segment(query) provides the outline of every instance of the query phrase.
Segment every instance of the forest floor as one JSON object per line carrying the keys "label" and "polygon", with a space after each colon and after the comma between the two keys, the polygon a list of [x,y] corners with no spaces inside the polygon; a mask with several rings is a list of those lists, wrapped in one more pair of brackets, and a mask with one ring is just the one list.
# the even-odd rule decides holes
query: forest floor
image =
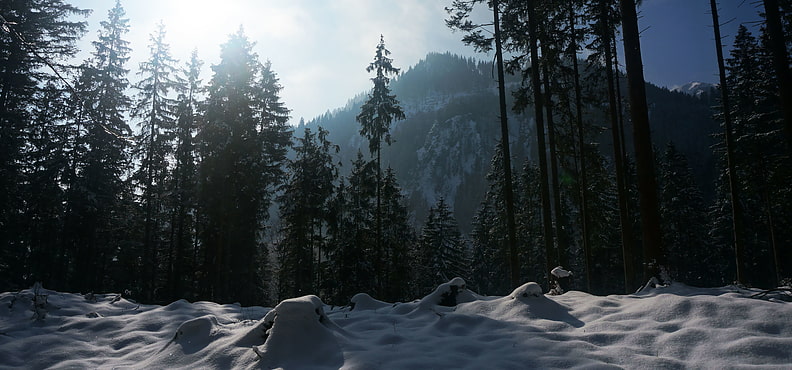
{"label": "forest floor", "polygon": [[180,300],[164,306],[138,304],[117,294],[79,295],[40,288],[0,294],[0,368],[187,368],[218,369],[241,368],[326,369],[432,368],[437,369],[600,368],[792,368],[792,305],[789,293],[782,291],[751,298],[760,291],[731,286],[719,288],[695,288],[676,283],[628,295],[596,296],[576,291],[556,296],[544,295],[535,283],[525,284],[506,297],[479,296],[465,289],[460,279],[442,285],[425,298],[407,303],[383,303],[361,293],[353,298],[353,307],[326,306],[315,295],[286,300],[273,309]]}

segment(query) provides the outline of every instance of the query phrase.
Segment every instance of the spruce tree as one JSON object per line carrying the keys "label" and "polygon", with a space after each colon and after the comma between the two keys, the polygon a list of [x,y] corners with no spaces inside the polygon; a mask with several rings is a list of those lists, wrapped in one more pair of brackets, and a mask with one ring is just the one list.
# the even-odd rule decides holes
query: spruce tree
{"label": "spruce tree", "polygon": [[[53,285],[63,280],[25,272],[23,262],[29,248],[44,253],[56,253],[55,250],[42,250],[55,241],[34,241],[38,236],[27,234],[42,226],[36,222],[26,222],[37,220],[44,222],[57,221],[34,218],[46,213],[48,217],[58,213],[58,209],[46,209],[61,203],[57,198],[61,192],[39,193],[39,186],[54,189],[59,185],[50,181],[60,181],[56,173],[63,163],[51,157],[57,154],[44,147],[59,150],[58,145],[48,146],[45,136],[64,134],[56,125],[63,116],[52,110],[60,110],[56,106],[63,103],[63,95],[68,87],[60,76],[66,75],[60,64],[77,54],[75,43],[85,33],[87,23],[76,20],[91,13],[59,0],[22,0],[3,3],[0,10],[0,106],[0,246],[0,283],[12,288],[30,284],[22,278],[27,275],[31,279],[45,279]],[[40,166],[24,169],[22,163],[34,160],[47,166],[45,173],[36,171]],[[41,198],[39,203],[26,205],[24,199]],[[65,148],[65,142],[60,141],[60,148]],[[54,113],[48,119],[46,112]],[[49,228],[50,235],[56,232]],[[45,199],[49,193],[53,198]]]}
{"label": "spruce tree", "polygon": [[376,77],[372,77],[373,87],[356,118],[361,125],[360,133],[369,140],[369,150],[372,156],[376,156],[376,165],[377,169],[376,180],[376,227],[375,231],[376,249],[373,262],[377,271],[382,271],[382,250],[382,229],[381,193],[382,181],[381,148],[383,140],[386,144],[391,145],[390,125],[393,121],[404,119],[405,115],[395,95],[392,95],[389,87],[390,75],[398,75],[399,69],[392,65],[392,59],[388,57],[391,53],[385,46],[384,38],[381,34],[379,45],[377,45],[374,59],[366,69],[368,73],[374,71]]}
{"label": "spruce tree", "polygon": [[[479,293],[488,294],[506,294],[512,289],[510,278],[507,274],[510,258],[507,236],[506,201],[503,184],[504,178],[501,144],[497,144],[494,156],[491,161],[490,169],[486,176],[489,187],[484,199],[481,203],[473,221],[473,231],[471,235],[471,252],[474,263],[471,267],[471,280],[468,285],[476,288]],[[521,261],[530,261],[531,259],[522,258]],[[520,216],[521,224],[526,220]],[[535,260],[537,256],[528,256]],[[517,210],[521,209],[518,204]]]}
{"label": "spruce tree", "polygon": [[362,153],[358,151],[356,158],[352,163],[352,167],[346,181],[342,177],[332,202],[332,212],[335,216],[329,225],[328,232],[331,239],[328,251],[330,262],[328,277],[333,280],[327,282],[331,292],[332,301],[345,305],[354,294],[364,292],[376,295],[374,280],[375,269],[372,263],[374,254],[376,220],[374,215],[376,192],[376,168],[374,162],[365,161]]}
{"label": "spruce tree", "polygon": [[179,86],[176,62],[170,55],[169,46],[165,41],[165,25],[159,22],[156,30],[150,36],[149,59],[141,63],[138,75],[142,79],[133,86],[139,91],[131,115],[140,120],[140,133],[136,136],[133,154],[140,166],[131,177],[140,192],[143,211],[142,220],[144,227],[142,263],[144,268],[142,272],[144,292],[149,300],[157,285],[158,270],[161,263],[167,270],[170,264],[164,244],[165,240],[166,214],[162,212],[167,189],[169,170],[168,160],[172,157],[172,142],[175,129],[176,101],[169,97],[170,93]]}
{"label": "spruce tree", "polygon": [[405,301],[411,298],[408,291],[411,274],[412,261],[409,254],[416,241],[416,235],[410,223],[410,216],[405,203],[405,198],[397,181],[395,171],[389,167],[385,172],[381,189],[382,205],[382,240],[383,262],[384,269],[380,272],[382,277],[382,283],[379,296],[386,301]]}
{"label": "spruce tree", "polygon": [[85,292],[107,287],[107,271],[124,241],[118,232],[121,227],[128,227],[130,220],[123,218],[130,214],[124,206],[129,204],[127,197],[131,192],[123,177],[129,169],[129,137],[131,130],[125,118],[131,104],[130,98],[124,93],[128,86],[126,63],[130,52],[129,43],[123,38],[130,28],[123,8],[118,0],[114,7],[108,11],[108,18],[100,23],[98,39],[92,43],[95,49],[91,59],[82,64],[76,87],[74,122],[82,132],[79,138],[74,170],[76,175],[72,183],[68,184],[67,208],[64,241],[73,261],[73,272],[70,277],[72,289]]}
{"label": "spruce tree", "polygon": [[[278,183],[290,133],[287,127],[288,111],[279,100],[277,93],[280,89],[277,78],[268,66],[262,66],[252,49],[253,45],[240,28],[221,48],[220,62],[212,67],[214,74],[209,85],[204,124],[199,134],[201,162],[199,170],[199,197],[202,245],[205,249],[203,265],[205,297],[219,301],[239,301],[244,304],[252,304],[262,301],[267,290],[265,279],[268,275],[260,269],[266,266],[266,249],[262,243],[263,226],[274,188]],[[243,283],[252,285],[241,293],[235,286]]]}
{"label": "spruce tree", "polygon": [[200,118],[199,109],[200,104],[199,97],[204,88],[199,78],[203,63],[194,49],[189,60],[181,71],[181,83],[177,87],[178,94],[176,112],[176,120],[173,135],[173,151],[174,161],[167,186],[170,195],[167,204],[170,228],[168,233],[169,261],[167,281],[172,300],[178,297],[194,297],[196,293],[194,289],[194,277],[189,274],[199,268],[199,260],[196,235],[196,215],[197,210],[196,199],[197,186],[196,169],[196,151],[194,136]]}
{"label": "spruce tree", "polygon": [[327,140],[327,131],[320,127],[315,135],[309,128],[305,128],[303,137],[299,138],[294,148],[296,157],[288,162],[288,178],[281,188],[281,195],[277,198],[280,206],[281,231],[282,237],[278,245],[280,257],[278,275],[279,285],[279,298],[285,298],[317,293],[322,280],[323,257],[327,254],[327,226],[330,215],[330,203],[334,190],[334,185],[338,172],[333,162],[333,154],[340,149]]}
{"label": "spruce tree", "polygon": [[719,285],[725,282],[717,278],[721,271],[716,271],[717,267],[726,265],[726,261],[722,259],[724,253],[715,253],[715,247],[707,236],[708,227],[705,203],[700,190],[696,184],[686,158],[672,143],[668,143],[659,166],[661,215],[663,219],[663,237],[668,250],[671,278],[692,285]]}
{"label": "spruce tree", "polygon": [[420,252],[419,267],[417,279],[421,288],[426,292],[430,291],[433,287],[456,277],[469,278],[470,262],[469,250],[459,231],[457,222],[442,196],[430,210],[420,235],[418,243],[418,248]]}

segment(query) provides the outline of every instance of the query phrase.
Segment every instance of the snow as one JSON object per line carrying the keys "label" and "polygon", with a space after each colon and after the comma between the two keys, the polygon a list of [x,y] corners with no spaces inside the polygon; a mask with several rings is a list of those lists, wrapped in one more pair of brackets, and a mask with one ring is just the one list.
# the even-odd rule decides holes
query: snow
{"label": "snow", "polygon": [[566,270],[562,267],[561,266],[557,266],[551,270],[551,274],[555,277],[560,279],[562,278],[566,278],[572,276],[571,272]]}
{"label": "snow", "polygon": [[285,300],[272,309],[179,300],[166,306],[140,305],[117,294],[98,294],[90,296],[52,291],[42,288],[0,294],[0,368],[196,368],[209,369],[246,368],[320,369],[397,368],[451,368],[455,369],[510,368],[766,368],[789,369],[792,359],[792,304],[788,293],[768,294],[762,300],[750,296],[760,291],[731,286],[719,288],[695,288],[676,283],[627,295],[595,296],[574,290],[558,296],[545,296],[538,284],[528,282],[504,297],[480,296],[469,290],[462,279],[457,278],[443,284],[422,299],[404,303],[381,302],[363,293],[353,297],[354,308],[326,306],[316,295]]}

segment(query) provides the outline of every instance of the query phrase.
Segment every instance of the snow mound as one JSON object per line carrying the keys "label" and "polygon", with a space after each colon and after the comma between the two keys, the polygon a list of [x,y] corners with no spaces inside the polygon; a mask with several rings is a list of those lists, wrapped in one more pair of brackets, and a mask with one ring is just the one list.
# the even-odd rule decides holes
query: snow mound
{"label": "snow mound", "polygon": [[381,308],[390,307],[392,306],[392,304],[374,299],[369,295],[365,293],[359,293],[354,296],[350,299],[351,305],[350,310],[376,310]]}
{"label": "snow mound", "polygon": [[334,331],[343,332],[340,328],[328,318],[324,311],[324,304],[315,294],[282,301],[261,320],[265,326],[271,327],[266,334],[266,339],[264,345],[253,349],[264,364],[270,368],[285,367],[301,368],[332,364],[343,365],[343,357],[340,345]]}
{"label": "snow mound", "polygon": [[533,282],[528,282],[517,288],[507,297],[514,299],[518,299],[534,297],[541,297],[543,294],[541,286],[537,283]]}
{"label": "snow mound", "polygon": [[419,308],[424,309],[428,309],[437,306],[453,307],[460,303],[471,302],[478,299],[476,294],[467,289],[464,279],[456,277],[446,283],[442,283],[431,293],[420,300]]}
{"label": "snow mound", "polygon": [[[792,352],[792,303],[772,298],[764,299],[750,298],[761,291],[734,287],[702,289],[675,283],[629,295],[596,296],[574,290],[558,296],[545,295],[532,283],[525,284],[507,296],[481,297],[467,290],[460,278],[441,285],[422,300],[391,305],[361,294],[355,301],[363,307],[380,307],[375,309],[328,307],[316,295],[285,300],[272,309],[210,303],[178,301],[166,306],[141,305],[114,294],[96,294],[88,301],[85,296],[42,289],[0,294],[0,369],[38,368],[217,369],[251,369],[272,368],[295,369],[399,369],[422,368],[447,369],[513,369],[531,368],[554,369],[612,368],[761,368],[790,369]],[[440,302],[456,287],[457,304],[452,307],[439,306]],[[46,316],[36,315],[35,310],[46,310]]]}

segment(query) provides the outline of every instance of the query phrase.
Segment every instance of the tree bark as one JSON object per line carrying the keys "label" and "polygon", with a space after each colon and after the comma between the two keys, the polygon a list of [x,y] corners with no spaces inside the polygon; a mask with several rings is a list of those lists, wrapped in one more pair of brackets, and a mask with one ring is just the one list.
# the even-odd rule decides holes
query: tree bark
{"label": "tree bark", "polygon": [[634,280],[633,249],[635,244],[632,233],[628,207],[629,194],[627,190],[625,164],[624,145],[621,126],[619,122],[619,108],[617,102],[617,97],[614,73],[613,53],[611,48],[612,40],[612,33],[607,4],[603,0],[600,4],[600,20],[604,25],[601,35],[605,61],[605,67],[609,112],[613,145],[613,152],[619,209],[620,233],[623,255],[625,287],[625,292],[630,293],[636,288]]}
{"label": "tree bark", "polygon": [[580,174],[579,172],[580,201],[581,203],[580,213],[582,233],[582,246],[584,253],[584,266],[585,270],[587,291],[591,291],[591,262],[590,239],[588,225],[587,190],[588,188],[585,156],[585,133],[583,121],[582,102],[582,92],[580,80],[579,65],[577,55],[577,33],[575,27],[575,14],[573,3],[569,1],[569,18],[571,33],[570,52],[573,65],[575,102],[576,108],[575,116],[578,138]]}
{"label": "tree bark", "polygon": [[537,135],[540,176],[540,187],[542,206],[543,234],[545,243],[546,261],[546,277],[549,286],[551,279],[550,271],[555,265],[552,260],[553,252],[553,236],[551,220],[550,200],[548,180],[547,157],[547,150],[545,140],[545,129],[543,115],[543,98],[541,88],[540,63],[538,52],[537,27],[537,22],[534,9],[535,4],[535,0],[528,0],[529,43],[531,64],[531,75],[534,100],[535,115]]}
{"label": "tree bark", "polygon": [[641,226],[644,248],[644,279],[648,280],[653,277],[657,278],[662,282],[661,272],[665,265],[665,258],[663,249],[657,193],[657,185],[654,168],[654,163],[645,87],[640,46],[640,37],[637,18],[637,14],[634,0],[620,0],[624,41],[624,50],[629,92],[631,118],[633,123],[633,131],[638,182],[639,199],[641,218]]}
{"label": "tree bark", "polygon": [[729,185],[730,191],[730,199],[732,214],[733,237],[734,241],[736,269],[736,279],[738,283],[745,283],[743,266],[744,246],[743,242],[744,228],[742,220],[743,212],[739,196],[740,189],[737,178],[737,173],[735,169],[734,146],[734,140],[732,135],[731,108],[729,98],[729,88],[726,79],[726,74],[723,55],[719,21],[716,0],[710,0],[711,10],[716,47],[717,59],[719,71],[721,98],[723,107],[723,114],[725,135]]}
{"label": "tree bark", "polygon": [[493,0],[493,14],[494,22],[497,66],[499,97],[501,132],[501,142],[503,159],[504,175],[504,194],[506,206],[509,252],[510,279],[512,287],[515,288],[520,285],[519,266],[519,255],[517,247],[514,203],[511,162],[509,143],[509,137],[507,113],[507,109],[505,97],[505,82],[502,52],[502,45],[500,37],[499,0]]}

